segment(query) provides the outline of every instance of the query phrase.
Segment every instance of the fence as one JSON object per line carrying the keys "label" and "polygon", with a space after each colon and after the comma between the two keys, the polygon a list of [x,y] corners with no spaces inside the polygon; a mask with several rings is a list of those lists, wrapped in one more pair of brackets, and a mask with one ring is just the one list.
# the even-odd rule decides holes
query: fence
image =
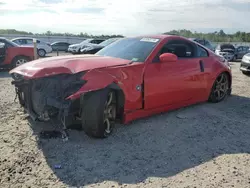
{"label": "fence", "polygon": [[[63,42],[67,42],[71,44],[79,43],[83,41],[83,40],[87,38],[82,37],[78,37],[64,36],[45,36],[27,35],[22,35],[10,34],[6,34],[4,35],[0,35],[0,37],[4,37],[8,39],[11,39],[19,37],[28,37],[35,38],[42,41],[50,43],[55,42],[59,42],[57,41]],[[250,42],[226,42],[232,44],[236,46],[243,45],[250,46]],[[213,45],[216,46],[221,43],[224,43],[222,42],[212,42]]]}
{"label": "fence", "polygon": [[4,37],[8,39],[11,39],[21,37],[28,37],[35,38],[44,42],[46,42],[51,43],[60,41],[61,42],[67,42],[71,44],[79,43],[83,41],[83,40],[87,38],[82,37],[78,37],[64,36],[44,36],[28,35],[20,35],[10,34],[6,34],[4,35],[0,35],[0,37]]}

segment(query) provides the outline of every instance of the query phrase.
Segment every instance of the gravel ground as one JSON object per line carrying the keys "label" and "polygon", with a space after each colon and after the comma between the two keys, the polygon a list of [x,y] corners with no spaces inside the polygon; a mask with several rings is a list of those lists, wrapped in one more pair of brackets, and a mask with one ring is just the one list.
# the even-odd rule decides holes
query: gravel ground
{"label": "gravel ground", "polygon": [[[53,139],[39,139],[39,131],[44,130],[49,130],[53,129],[53,124],[36,123],[32,122],[24,115],[17,102],[14,102],[14,89],[10,84],[11,79],[7,72],[0,72],[0,166],[0,187],[77,187],[81,186],[92,187],[163,187],[167,188],[172,187],[184,188],[223,187],[238,187],[242,188],[250,187],[250,141],[249,137],[250,133],[249,119],[250,115],[250,77],[243,75],[239,70],[239,63],[232,63],[233,73],[233,88],[232,95],[222,102],[217,104],[204,103],[175,111],[132,122],[126,126],[118,125],[116,131],[110,138],[103,140],[89,138],[82,131],[70,130],[70,140],[66,142],[59,138]],[[61,165],[61,169],[56,169],[54,165]]]}

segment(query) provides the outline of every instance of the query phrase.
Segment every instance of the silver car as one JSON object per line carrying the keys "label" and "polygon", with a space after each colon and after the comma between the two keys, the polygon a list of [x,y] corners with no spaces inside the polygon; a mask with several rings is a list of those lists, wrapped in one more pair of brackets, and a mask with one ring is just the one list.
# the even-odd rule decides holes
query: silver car
{"label": "silver car", "polygon": [[250,53],[248,53],[244,55],[241,61],[240,70],[241,70],[243,74],[250,74]]}

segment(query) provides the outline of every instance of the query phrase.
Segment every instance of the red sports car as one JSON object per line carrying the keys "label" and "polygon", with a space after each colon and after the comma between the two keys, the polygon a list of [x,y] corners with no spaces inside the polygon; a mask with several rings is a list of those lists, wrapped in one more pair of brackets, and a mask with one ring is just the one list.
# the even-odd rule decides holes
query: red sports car
{"label": "red sports car", "polygon": [[5,38],[0,38],[0,67],[9,67],[13,68],[34,59],[34,49],[31,47],[23,47],[19,46],[11,41]]}
{"label": "red sports car", "polygon": [[118,120],[125,124],[132,120],[162,112],[168,111],[204,101],[218,102],[222,100],[231,93],[231,82],[232,78],[231,74],[230,65],[221,57],[197,43],[179,36],[163,35],[156,35],[152,36],[143,36],[132,38],[125,38],[115,42],[104,48],[94,55],[62,56],[36,60],[20,66],[10,71],[14,79],[12,83],[16,88],[20,103],[34,120],[47,121],[53,118],[57,117],[66,128],[75,120],[81,121],[82,129],[90,136],[102,138],[109,136],[113,130],[115,122]]}

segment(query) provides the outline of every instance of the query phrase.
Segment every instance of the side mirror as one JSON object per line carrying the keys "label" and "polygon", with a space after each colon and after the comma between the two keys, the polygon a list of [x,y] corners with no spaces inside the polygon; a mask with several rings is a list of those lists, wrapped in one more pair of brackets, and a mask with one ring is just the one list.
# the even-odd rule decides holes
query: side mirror
{"label": "side mirror", "polygon": [[159,57],[161,62],[166,63],[171,62],[172,63],[176,63],[178,58],[175,54],[171,53],[164,53],[159,56],[161,57]]}

